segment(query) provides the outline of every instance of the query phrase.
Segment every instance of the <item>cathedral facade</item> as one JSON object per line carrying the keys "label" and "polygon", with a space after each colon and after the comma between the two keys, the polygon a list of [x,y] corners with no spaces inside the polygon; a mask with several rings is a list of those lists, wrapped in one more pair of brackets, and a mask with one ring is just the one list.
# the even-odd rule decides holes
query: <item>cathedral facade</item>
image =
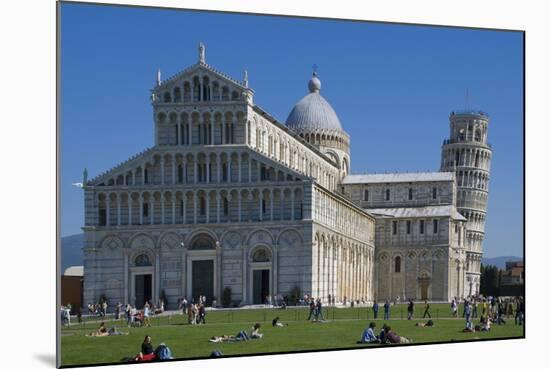
{"label": "cathedral facade", "polygon": [[451,138],[444,142],[440,172],[384,175],[375,174],[351,175],[350,138],[343,128],[336,113],[321,94],[321,82],[315,73],[308,83],[308,93],[293,107],[284,125],[255,104],[246,71],[242,80],[235,80],[206,63],[205,50],[201,43],[197,63],[168,79],[161,80],[160,71],[151,94],[155,138],[154,145],[95,178],[84,178],[85,209],[84,282],[84,302],[95,302],[102,296],[113,302],[130,303],[140,307],[148,300],[165,299],[169,308],[174,308],[179,298],[191,299],[202,295],[220,304],[222,295],[230,293],[232,305],[263,304],[268,296],[309,295],[330,301],[389,299],[396,297],[448,301],[454,297],[478,293],[491,147],[486,143],[488,119],[482,112],[457,112],[451,115]]}

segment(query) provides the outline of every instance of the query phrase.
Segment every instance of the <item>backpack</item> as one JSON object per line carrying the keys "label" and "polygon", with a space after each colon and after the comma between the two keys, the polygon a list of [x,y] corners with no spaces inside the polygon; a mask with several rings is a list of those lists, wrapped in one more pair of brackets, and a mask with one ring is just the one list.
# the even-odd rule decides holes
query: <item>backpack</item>
{"label": "backpack", "polygon": [[168,360],[172,359],[171,350],[166,345],[162,344],[160,345],[159,345],[155,351],[155,353],[158,359],[161,360]]}

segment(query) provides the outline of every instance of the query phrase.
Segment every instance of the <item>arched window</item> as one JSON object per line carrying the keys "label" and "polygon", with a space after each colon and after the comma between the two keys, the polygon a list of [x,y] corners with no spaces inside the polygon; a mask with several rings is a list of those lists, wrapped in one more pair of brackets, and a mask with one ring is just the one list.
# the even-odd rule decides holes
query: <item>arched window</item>
{"label": "arched window", "polygon": [[169,92],[165,92],[164,95],[164,102],[167,103],[171,102],[171,97]]}
{"label": "arched window", "polygon": [[148,184],[148,169],[146,169],[148,168],[144,169],[144,183],[147,184]]}
{"label": "arched window", "polygon": [[390,189],[386,189],[385,194],[385,198],[388,202],[390,199]]}
{"label": "arched window", "polygon": [[144,254],[141,254],[137,256],[134,261],[135,266],[141,267],[146,266],[152,266],[152,264],[148,255]]}
{"label": "arched window", "polygon": [[205,197],[200,197],[200,215],[205,215],[206,213],[206,201]]}
{"label": "arched window", "polygon": [[176,102],[180,102],[181,100],[181,91],[179,87],[176,87],[174,90],[174,101]]}
{"label": "arched window", "polygon": [[239,99],[239,93],[237,91],[233,91],[231,95],[231,100],[235,101]]}
{"label": "arched window", "polygon": [[183,168],[181,164],[179,165],[178,166],[178,183],[183,183]]}
{"label": "arched window", "polygon": [[475,132],[475,141],[481,141],[481,131],[480,129],[476,129]]}
{"label": "arched window", "polygon": [[408,198],[409,200],[413,200],[413,189],[411,188],[409,188],[408,193]]}
{"label": "arched window", "polygon": [[263,248],[259,248],[253,253],[252,257],[252,261],[255,262],[267,262],[271,261],[271,254],[267,249]]}
{"label": "arched window", "polygon": [[229,99],[229,88],[226,86],[225,85],[222,89],[222,100],[224,101],[228,101]]}
{"label": "arched window", "polygon": [[364,201],[369,201],[369,192],[368,190],[364,190]]}
{"label": "arched window", "polygon": [[399,256],[398,255],[395,259],[395,273],[400,273],[401,271],[401,257]]}
{"label": "arched window", "polygon": [[228,215],[229,211],[229,205],[228,200],[229,199],[225,198],[223,200],[223,213],[226,217]]}

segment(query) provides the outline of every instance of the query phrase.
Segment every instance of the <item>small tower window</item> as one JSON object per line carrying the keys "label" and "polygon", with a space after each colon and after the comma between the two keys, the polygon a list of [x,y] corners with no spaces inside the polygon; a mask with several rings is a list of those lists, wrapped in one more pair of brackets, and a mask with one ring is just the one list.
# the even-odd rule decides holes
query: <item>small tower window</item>
{"label": "small tower window", "polygon": [[408,200],[413,200],[413,189],[411,188],[409,188],[408,193]]}
{"label": "small tower window", "polygon": [[385,200],[389,201],[390,199],[390,189],[386,189],[385,194]]}
{"label": "small tower window", "polygon": [[100,227],[101,226],[105,226],[106,224],[106,209],[99,209],[99,219],[98,219]]}
{"label": "small tower window", "polygon": [[206,213],[206,201],[204,197],[201,197],[200,200],[200,215],[205,215]]}
{"label": "small tower window", "polygon": [[411,233],[411,221],[409,220],[407,220],[406,225],[406,233],[409,234]]}
{"label": "small tower window", "polygon": [[435,186],[432,190],[432,199],[435,199],[433,200],[437,199],[437,189]]}
{"label": "small tower window", "polygon": [[395,235],[397,234],[397,225],[398,225],[397,221],[392,221],[392,234]]}
{"label": "small tower window", "polygon": [[364,190],[364,201],[369,201],[369,192],[368,190]]}
{"label": "small tower window", "polygon": [[424,220],[420,220],[420,234],[424,234],[425,225],[425,221]]}
{"label": "small tower window", "polygon": [[438,221],[439,220],[435,219],[433,221],[433,233],[436,234],[438,233]]}
{"label": "small tower window", "polygon": [[399,256],[398,255],[395,259],[395,273],[400,273],[401,271],[401,257]]}
{"label": "small tower window", "polygon": [[143,206],[143,216],[146,217],[149,215],[149,208],[148,203],[144,203]]}
{"label": "small tower window", "polygon": [[144,172],[144,183],[147,184],[148,184],[149,180],[148,175],[148,169],[145,169]]}
{"label": "small tower window", "polygon": [[226,215],[227,217],[229,208],[228,199],[226,198],[224,198],[223,203],[223,211],[224,215]]}

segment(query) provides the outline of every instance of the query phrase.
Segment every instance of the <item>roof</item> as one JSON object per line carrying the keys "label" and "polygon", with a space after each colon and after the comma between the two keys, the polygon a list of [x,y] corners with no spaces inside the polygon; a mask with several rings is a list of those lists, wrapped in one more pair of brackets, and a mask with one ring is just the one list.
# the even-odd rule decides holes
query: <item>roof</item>
{"label": "roof", "polygon": [[386,183],[423,182],[454,181],[454,172],[420,172],[418,173],[400,173],[378,174],[352,174],[345,177],[342,182],[344,184],[367,183]]}
{"label": "roof", "polygon": [[453,205],[443,205],[441,206],[410,207],[404,208],[389,208],[367,209],[367,211],[376,216],[380,216],[400,218],[411,218],[434,217],[450,217],[455,220],[467,221],[467,219],[460,214]]}
{"label": "roof", "polygon": [[308,83],[309,93],[305,96],[294,106],[286,120],[286,124],[288,127],[298,131],[313,131],[318,130],[343,131],[338,117],[336,113],[329,103],[320,94],[321,83],[315,74]]}
{"label": "roof", "polygon": [[66,268],[63,274],[63,276],[75,276],[82,277],[84,274],[84,267],[82,266],[72,266],[67,268]]}

